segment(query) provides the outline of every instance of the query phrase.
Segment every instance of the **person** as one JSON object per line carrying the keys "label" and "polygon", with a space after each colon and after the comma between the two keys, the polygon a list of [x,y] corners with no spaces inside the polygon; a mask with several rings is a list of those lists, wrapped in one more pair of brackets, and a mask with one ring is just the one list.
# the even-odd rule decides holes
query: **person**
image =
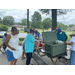
{"label": "person", "polygon": [[27,56],[25,52],[25,38],[22,43],[23,47],[22,59],[23,61],[24,57],[24,53],[25,55],[27,60]]}
{"label": "person", "polygon": [[39,33],[37,29],[34,29],[34,33],[35,31],[34,35],[35,39],[39,40],[40,33]]}
{"label": "person", "polygon": [[31,29],[30,28],[30,33],[28,34],[27,35],[25,39],[25,51],[27,56],[26,65],[32,65],[30,63],[32,55],[32,53],[34,50],[34,45],[36,45],[36,49],[38,50],[39,44],[38,46],[38,41],[36,41],[36,39],[32,36],[34,35],[34,31]]}
{"label": "person", "polygon": [[70,45],[71,45],[71,49],[70,60],[70,65],[75,65],[75,33],[74,33],[70,34],[71,39],[70,42],[71,43],[66,43],[68,42],[64,41],[65,44]]}
{"label": "person", "polygon": [[60,29],[62,28],[58,28],[57,31],[56,36],[57,34],[57,39],[61,41],[67,41],[68,38],[66,33],[65,32]]}
{"label": "person", "polygon": [[7,47],[6,50],[7,52],[6,53],[8,62],[10,62],[10,65],[16,65],[17,60],[22,54],[22,47],[18,45],[20,45],[18,37],[18,32],[16,27],[12,27],[11,30],[11,34],[8,34],[6,38],[5,43]]}
{"label": "person", "polygon": [[[62,28],[58,28],[57,31],[56,36],[57,34],[57,39],[61,41],[67,41],[68,38],[66,33],[65,32],[60,29]],[[58,57],[58,61],[59,61],[61,57],[62,56]]]}
{"label": "person", "polygon": [[3,44],[3,48],[6,49],[5,41],[7,34],[8,33],[5,33],[3,38],[2,39]]}

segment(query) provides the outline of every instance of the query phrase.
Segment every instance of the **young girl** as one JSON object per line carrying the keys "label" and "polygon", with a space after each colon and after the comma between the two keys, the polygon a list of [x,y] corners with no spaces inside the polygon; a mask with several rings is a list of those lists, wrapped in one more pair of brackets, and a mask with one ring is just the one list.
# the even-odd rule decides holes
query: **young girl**
{"label": "young girl", "polygon": [[73,32],[70,36],[71,38],[70,43],[64,42],[65,44],[70,45],[71,45],[71,52],[70,61],[70,65],[75,65],[75,34]]}

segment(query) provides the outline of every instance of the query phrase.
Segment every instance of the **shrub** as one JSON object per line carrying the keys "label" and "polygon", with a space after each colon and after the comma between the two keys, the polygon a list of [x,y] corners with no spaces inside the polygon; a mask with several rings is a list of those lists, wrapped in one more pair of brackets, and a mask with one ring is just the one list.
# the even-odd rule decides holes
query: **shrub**
{"label": "shrub", "polygon": [[0,31],[8,31],[8,26],[4,25],[0,25]]}
{"label": "shrub", "polygon": [[22,41],[26,38],[19,38],[19,41]]}

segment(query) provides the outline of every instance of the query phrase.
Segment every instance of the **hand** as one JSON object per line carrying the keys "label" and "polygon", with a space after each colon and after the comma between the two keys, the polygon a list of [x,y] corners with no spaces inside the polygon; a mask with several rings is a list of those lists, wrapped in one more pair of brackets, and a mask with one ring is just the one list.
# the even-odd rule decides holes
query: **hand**
{"label": "hand", "polygon": [[64,41],[62,41],[66,44],[68,42]]}
{"label": "hand", "polygon": [[12,47],[11,49],[15,51],[16,51],[16,49]]}
{"label": "hand", "polygon": [[19,43],[20,46],[23,44]]}

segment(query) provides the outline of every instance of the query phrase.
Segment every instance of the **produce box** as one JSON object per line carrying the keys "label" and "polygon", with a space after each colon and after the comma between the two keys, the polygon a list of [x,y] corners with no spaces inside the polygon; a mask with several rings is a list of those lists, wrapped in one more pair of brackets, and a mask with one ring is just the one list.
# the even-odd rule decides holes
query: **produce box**
{"label": "produce box", "polygon": [[67,45],[63,43],[62,44],[58,44],[56,43],[57,37],[56,32],[50,31],[52,32],[43,32],[42,31],[43,41],[45,44],[45,52],[51,56],[51,57],[55,57],[63,54],[66,54]]}

